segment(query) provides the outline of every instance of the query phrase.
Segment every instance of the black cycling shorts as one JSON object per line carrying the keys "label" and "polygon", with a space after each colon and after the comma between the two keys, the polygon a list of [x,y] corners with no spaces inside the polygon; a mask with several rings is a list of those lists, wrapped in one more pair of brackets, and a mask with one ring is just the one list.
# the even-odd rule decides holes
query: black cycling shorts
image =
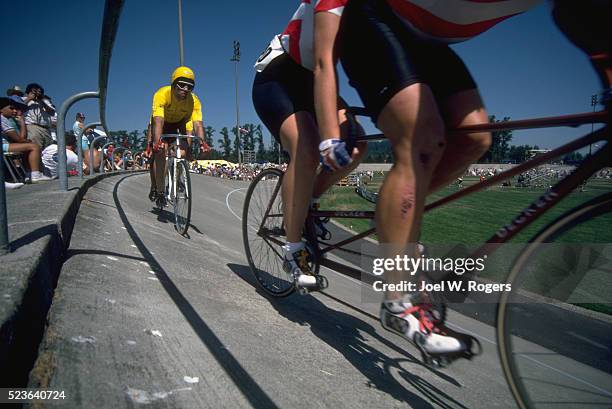
{"label": "black cycling shorts", "polygon": [[438,104],[445,98],[458,92],[478,88],[464,63],[447,44],[424,41],[411,32],[392,11],[385,0],[351,0],[346,5],[343,14],[339,33],[340,45],[339,54],[341,62],[351,84],[357,91],[375,123],[378,116],[390,99],[398,92],[414,83],[423,83],[431,88]]}
{"label": "black cycling shorts", "polygon": [[303,111],[309,112],[316,118],[314,107],[314,94],[313,73],[298,64],[287,54],[282,54],[270,62],[262,72],[257,72],[253,83],[252,94],[253,103],[257,114],[276,140],[280,142],[280,128],[285,119],[296,112]]}

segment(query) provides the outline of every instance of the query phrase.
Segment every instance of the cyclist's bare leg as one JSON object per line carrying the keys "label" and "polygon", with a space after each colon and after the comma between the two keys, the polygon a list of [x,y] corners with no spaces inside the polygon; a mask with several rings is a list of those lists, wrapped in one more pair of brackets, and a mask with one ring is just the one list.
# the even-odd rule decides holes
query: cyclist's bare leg
{"label": "cyclist's bare leg", "polygon": [[164,148],[154,153],[154,160],[152,166],[154,169],[155,181],[156,192],[164,192],[164,185],[166,169],[166,154],[165,149],[168,148],[164,146]]}
{"label": "cyclist's bare leg", "polygon": [[283,178],[282,192],[284,207],[284,217],[287,241],[293,243],[301,241],[303,227],[307,212],[319,159],[318,144],[319,137],[315,121],[310,113],[301,111],[289,116],[282,124],[280,130],[281,141],[284,148],[289,152],[290,161]]}
{"label": "cyclist's bare leg", "polygon": [[[410,244],[409,253],[416,257],[416,242],[418,238],[425,199],[433,173],[443,153],[445,145],[444,124],[431,90],[428,86],[418,83],[407,87],[395,94],[381,112],[378,118],[378,126],[385,134],[391,143],[395,159],[395,164],[387,175],[380,190],[376,211],[377,233],[381,244],[386,244],[388,254],[383,256],[393,258]],[[386,283],[399,283],[410,279],[410,274],[405,271],[391,271],[386,276]],[[386,293],[386,299],[396,299],[402,297],[403,293],[390,291]]]}
{"label": "cyclist's bare leg", "polygon": [[[468,167],[482,156],[489,148],[491,144],[491,135],[488,131],[478,133],[447,135],[446,140],[446,148],[441,160],[435,170],[429,189],[429,194],[449,184],[464,174]],[[447,127],[451,129],[460,126],[471,125],[488,122],[488,115],[478,91],[474,89],[461,92],[451,96],[441,103],[441,111]]]}
{"label": "cyclist's bare leg", "polygon": [[[367,142],[362,142],[357,144],[352,153],[352,161],[350,165],[333,172],[322,171],[318,174],[315,181],[312,195],[315,199],[321,196],[332,186],[355,169],[360,163],[367,152]],[[346,109],[340,109],[338,113],[341,135],[341,139],[347,139],[349,135],[349,127],[347,119],[347,113]],[[364,135],[365,133],[360,125],[358,125],[357,135]]]}

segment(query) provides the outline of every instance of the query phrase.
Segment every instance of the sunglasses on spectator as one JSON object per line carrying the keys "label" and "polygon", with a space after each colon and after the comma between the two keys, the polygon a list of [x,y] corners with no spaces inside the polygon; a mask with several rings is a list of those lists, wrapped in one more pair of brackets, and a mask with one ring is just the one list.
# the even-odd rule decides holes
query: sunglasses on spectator
{"label": "sunglasses on spectator", "polygon": [[179,82],[176,83],[176,87],[180,90],[187,91],[189,92],[193,90],[194,86],[193,84],[188,83],[179,81]]}

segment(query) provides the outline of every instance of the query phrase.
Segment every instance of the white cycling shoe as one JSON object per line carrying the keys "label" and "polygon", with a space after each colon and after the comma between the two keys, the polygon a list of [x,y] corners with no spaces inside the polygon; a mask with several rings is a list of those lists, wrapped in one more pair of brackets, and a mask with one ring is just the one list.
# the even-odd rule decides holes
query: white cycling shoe
{"label": "white cycling shoe", "polygon": [[468,347],[463,339],[463,334],[448,331],[437,319],[431,305],[423,303],[413,304],[410,300],[411,296],[405,296],[401,300],[383,301],[380,311],[380,318],[382,326],[386,329],[397,333],[417,346],[425,356],[438,356],[453,355],[463,353]]}

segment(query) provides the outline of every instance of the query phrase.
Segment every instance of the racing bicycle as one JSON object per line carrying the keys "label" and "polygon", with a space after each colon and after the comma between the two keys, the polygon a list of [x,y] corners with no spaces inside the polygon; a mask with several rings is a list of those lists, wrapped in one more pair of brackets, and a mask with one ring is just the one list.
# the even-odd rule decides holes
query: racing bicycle
{"label": "racing bicycle", "polygon": [[[505,280],[514,290],[510,292],[502,292],[497,307],[495,324],[498,350],[503,371],[515,400],[520,408],[534,408],[542,389],[542,382],[558,377],[562,378],[548,394],[552,400],[583,391],[590,399],[596,396],[609,403],[612,392],[593,383],[602,381],[601,372],[612,381],[612,365],[604,347],[603,354],[579,339],[586,337],[585,325],[592,327],[594,332],[599,332],[601,341],[590,339],[591,344],[605,345],[609,340],[611,320],[609,315],[578,311],[566,302],[543,297],[530,297],[530,291],[521,291],[534,273],[533,266],[538,262],[560,256],[550,254],[545,244],[559,242],[586,225],[612,225],[612,192],[607,192],[568,210],[544,227],[530,239],[516,259]],[[496,132],[510,130],[601,124],[605,126],[597,130],[476,184],[464,188],[426,205],[426,212],[493,186],[554,159],[591,145],[600,147],[569,174],[524,208],[514,219],[495,230],[488,240],[480,245],[469,256],[475,259],[493,253],[574,191],[595,173],[612,165],[612,134],[609,127],[612,93],[608,90],[602,94],[603,110],[597,112],[483,124],[456,129],[452,132]],[[260,288],[271,297],[286,297],[296,290],[293,280],[283,271],[281,246],[285,243],[285,233],[281,192],[283,173],[280,169],[268,168],[257,175],[248,188],[244,204],[242,222],[243,241],[249,266]],[[317,237],[315,223],[317,219],[333,218],[374,219],[374,211],[319,210],[310,209],[305,222],[303,233],[310,254],[309,263],[322,291],[327,287],[327,281],[320,273],[320,265],[369,284],[374,282],[375,277],[350,264],[328,256],[335,250],[360,252],[354,249],[348,251],[349,244],[373,234],[375,227],[333,243]],[[547,317],[550,311],[542,312],[553,305],[560,305],[561,316],[569,322],[561,333],[565,336],[575,324],[583,335],[577,335],[579,346],[565,347],[560,339],[540,333],[542,322],[534,322],[533,337],[520,332],[521,319],[527,316]],[[571,374],[567,368],[558,369],[548,361],[542,361],[547,356],[564,356],[578,373],[598,373],[594,381]],[[564,383],[568,378],[587,389],[594,388],[594,395]],[[358,141],[381,140],[385,135],[377,134],[354,138]],[[424,362],[438,366],[445,364],[424,355]],[[522,301],[525,296],[547,301],[529,304]],[[352,108],[351,112],[357,115],[368,115],[364,108]],[[536,375],[531,367],[535,362],[539,362],[538,369],[544,372]],[[558,312],[554,312],[557,323],[562,321]],[[605,280],[598,286],[608,288]],[[531,304],[534,311],[524,312]],[[595,266],[604,272],[612,270]],[[444,319],[444,311],[442,307],[440,319]],[[600,237],[589,237],[594,242]],[[376,195],[370,195],[372,202]]]}
{"label": "racing bicycle", "polygon": [[[190,135],[174,134],[161,134],[161,140],[167,144],[166,157],[166,168],[165,189],[164,193],[167,204],[173,207],[175,229],[181,236],[187,233],[190,223],[192,202],[190,177],[188,164],[180,148],[180,143],[181,139],[185,140],[194,137]],[[159,211],[163,210],[164,204],[162,201],[157,201],[156,206]]]}

